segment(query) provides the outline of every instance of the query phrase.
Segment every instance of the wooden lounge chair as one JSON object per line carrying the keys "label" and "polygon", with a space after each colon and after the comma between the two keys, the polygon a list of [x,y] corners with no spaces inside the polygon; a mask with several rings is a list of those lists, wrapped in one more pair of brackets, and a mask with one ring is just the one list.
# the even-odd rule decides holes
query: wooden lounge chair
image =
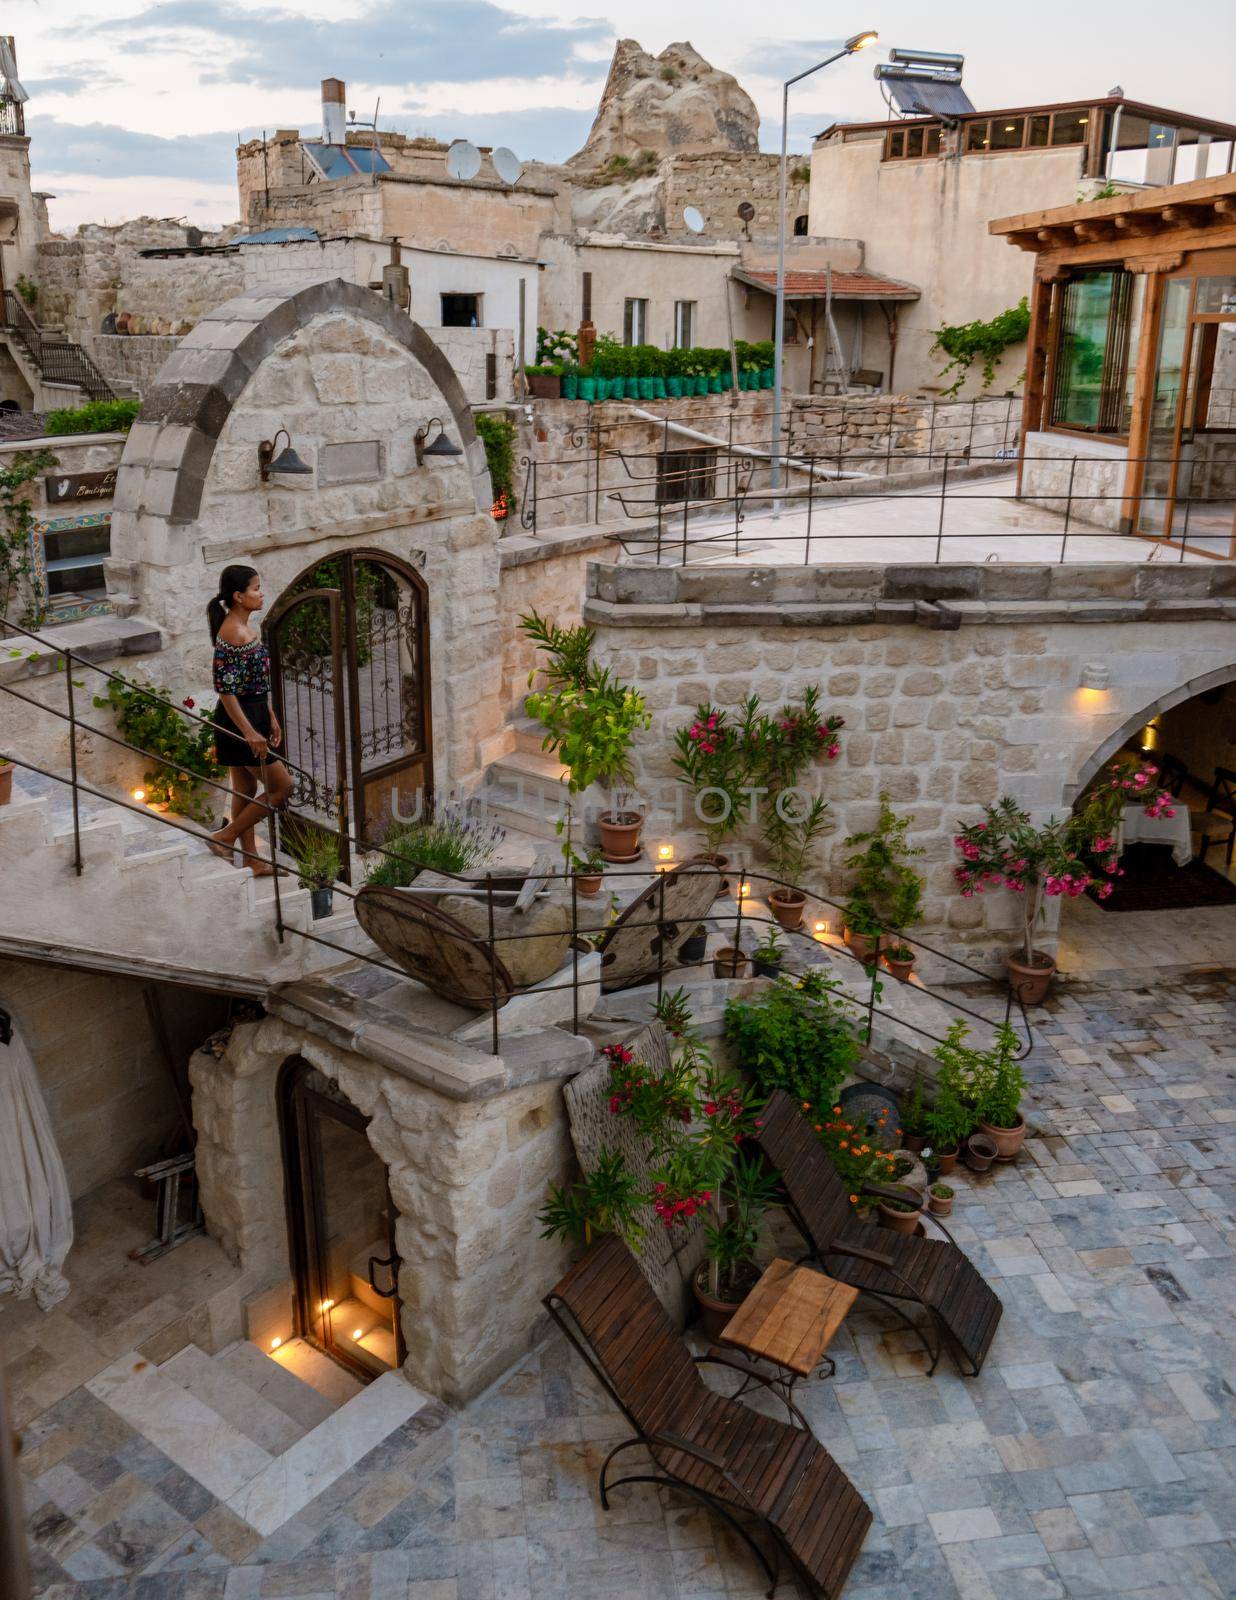
{"label": "wooden lounge chair", "polygon": [[[699,1376],[698,1366],[712,1364],[733,1368],[777,1393],[766,1376],[735,1354],[692,1357],[626,1245],[613,1235],[594,1246],[543,1301],[635,1432],[611,1450],[599,1472],[601,1506],[609,1510],[609,1492],[623,1483],[667,1484],[706,1504],[735,1530],[759,1560],[775,1592],[783,1552],[810,1594],[829,1600],[839,1594],[872,1519],[872,1512],[845,1475],[811,1433],[796,1406],[778,1394],[794,1421],[767,1417],[711,1389]],[[652,1458],[652,1467],[607,1483],[609,1466],[621,1451],[642,1444]],[[766,1551],[740,1519],[753,1520],[768,1535]]]}
{"label": "wooden lounge chair", "polygon": [[[847,1190],[794,1099],[777,1089],[761,1113],[762,1125],[755,1137],[765,1157],[778,1172],[787,1211],[808,1245],[810,1258],[832,1278],[855,1287],[887,1304],[922,1340],[934,1373],[946,1340],[963,1376],[976,1376],[981,1369],[1002,1314],[1002,1302],[935,1217],[929,1217],[945,1236],[944,1240],[895,1233],[858,1220],[849,1202]],[[935,1340],[900,1308],[898,1301],[915,1301],[929,1313],[928,1330],[934,1325]],[[890,1192],[887,1186],[869,1185],[867,1191],[876,1196]]]}

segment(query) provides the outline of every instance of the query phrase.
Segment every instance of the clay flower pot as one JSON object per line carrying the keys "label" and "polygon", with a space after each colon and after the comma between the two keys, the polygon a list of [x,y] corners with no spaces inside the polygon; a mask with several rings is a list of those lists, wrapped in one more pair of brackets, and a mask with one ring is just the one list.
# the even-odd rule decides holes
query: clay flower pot
{"label": "clay flower pot", "polygon": [[780,926],[787,931],[793,931],[800,927],[803,921],[806,902],[806,896],[800,891],[789,889],[778,888],[771,891],[768,896],[769,909]]}
{"label": "clay flower pot", "polygon": [[888,969],[896,979],[902,982],[907,981],[915,965],[915,957],[912,953],[908,959],[897,959],[889,952],[885,952],[883,959]]}
{"label": "clay flower pot", "polygon": [[600,891],[603,883],[603,873],[598,872],[594,873],[576,873],[574,879],[577,893],[582,896],[589,897],[597,895]]}
{"label": "clay flower pot", "polygon": [[747,954],[726,945],[715,952],[713,963],[715,976],[719,978],[739,978],[746,976],[747,966]]}
{"label": "clay flower pot", "polygon": [[926,1134],[918,1135],[902,1133],[902,1145],[905,1150],[915,1155],[920,1155],[927,1142]]}
{"label": "clay flower pot", "polygon": [[879,1201],[877,1205],[880,1226],[894,1232],[902,1234],[913,1234],[918,1226],[922,1208],[922,1195],[906,1188],[906,1198],[909,1203],[917,1202],[913,1209],[908,1210],[894,1206],[883,1200]]}
{"label": "clay flower pot", "polygon": [[14,767],[11,763],[0,761],[0,805],[6,805],[11,802]]}
{"label": "clay flower pot", "polygon": [[998,1152],[995,1141],[984,1133],[973,1133],[968,1140],[965,1155],[966,1165],[972,1170],[978,1172],[986,1171],[996,1158]]}
{"label": "clay flower pot", "polygon": [[843,940],[854,956],[866,965],[879,957],[879,937],[862,934],[846,926],[843,931]]}
{"label": "clay flower pot", "polygon": [[637,855],[639,850],[639,841],[644,819],[640,813],[633,811],[601,813],[596,820],[600,834],[602,855],[610,862],[628,861]]}
{"label": "clay flower pot", "polygon": [[1051,957],[1039,952],[1035,952],[1033,965],[1029,965],[1010,954],[1006,959],[1007,978],[1014,994],[1024,1006],[1042,1003],[1056,970],[1056,963]]}
{"label": "clay flower pot", "polygon": [[940,1176],[945,1176],[953,1172],[959,1157],[959,1150],[955,1145],[951,1150],[945,1151],[935,1150],[935,1159]]}
{"label": "clay flower pot", "polygon": [[928,1199],[928,1207],[931,1214],[942,1217],[951,1215],[955,1197],[951,1194],[946,1197],[938,1196],[929,1192]]}
{"label": "clay flower pot", "polygon": [[752,1267],[746,1275],[751,1281],[739,1287],[737,1299],[729,1300],[714,1297],[708,1291],[708,1262],[704,1260],[696,1270],[692,1280],[692,1290],[699,1310],[703,1332],[710,1341],[715,1342],[720,1339],[728,1323],[739,1308],[746,1295],[758,1280],[758,1273]]}
{"label": "clay flower pot", "polygon": [[1026,1131],[1025,1120],[1019,1113],[1016,1125],[1009,1127],[1000,1127],[981,1120],[978,1125],[980,1132],[992,1140],[996,1147],[998,1161],[1012,1161],[1016,1159],[1024,1142]]}

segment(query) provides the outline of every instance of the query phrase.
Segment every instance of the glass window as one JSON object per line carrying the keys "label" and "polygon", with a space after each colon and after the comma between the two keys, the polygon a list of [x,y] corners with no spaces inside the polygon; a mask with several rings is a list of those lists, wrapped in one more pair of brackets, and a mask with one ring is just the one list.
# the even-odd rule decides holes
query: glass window
{"label": "glass window", "polygon": [[927,156],[938,155],[940,151],[941,129],[938,124],[934,124],[926,130],[926,152]]}
{"label": "glass window", "polygon": [[1053,115],[1051,134],[1051,145],[1058,146],[1084,143],[1087,137],[1089,114],[1086,110],[1077,112],[1058,112]]}
{"label": "glass window", "polygon": [[441,327],[473,327],[481,325],[481,297],[476,294],[454,293],[444,293],[440,295],[441,305]]}
{"label": "glass window", "polygon": [[922,157],[924,144],[924,130],[922,126],[906,129],[906,157]]}
{"label": "glass window", "polygon": [[1045,147],[1049,144],[1051,119],[1048,113],[1031,117],[1029,121],[1027,144],[1032,147]]}
{"label": "glass window", "polygon": [[646,343],[648,300],[644,298],[626,298],[624,305],[624,345],[631,346]]}
{"label": "glass window", "polygon": [[1019,149],[1023,146],[1025,127],[1025,118],[994,118],[991,125],[991,149]]}
{"label": "glass window", "polygon": [[905,130],[898,129],[890,131],[887,149],[887,158],[892,159],[898,159],[904,156],[905,142]]}
{"label": "glass window", "polygon": [[1236,314],[1236,275],[1200,278],[1197,283],[1197,297],[1195,309],[1198,314],[1209,313]]}
{"label": "glass window", "polygon": [[688,301],[677,301],[675,305],[674,347],[678,349],[689,349],[694,343],[694,327],[696,303]]}
{"label": "glass window", "polygon": [[990,143],[989,134],[989,124],[984,121],[970,123],[967,128],[967,138],[966,147],[968,151],[982,151],[988,148]]}
{"label": "glass window", "polygon": [[1132,344],[1133,275],[1115,267],[1080,272],[1065,284],[1054,353],[1051,425],[1101,433],[1118,433],[1125,425]]}

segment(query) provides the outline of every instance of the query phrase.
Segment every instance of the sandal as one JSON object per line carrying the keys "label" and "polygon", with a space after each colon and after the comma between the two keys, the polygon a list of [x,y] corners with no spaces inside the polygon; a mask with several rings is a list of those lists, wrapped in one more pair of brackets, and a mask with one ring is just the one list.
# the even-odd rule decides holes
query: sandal
{"label": "sandal", "polygon": [[232,865],[235,847],[234,843],[227,843],[218,838],[217,834],[206,834],[205,839],[212,853]]}

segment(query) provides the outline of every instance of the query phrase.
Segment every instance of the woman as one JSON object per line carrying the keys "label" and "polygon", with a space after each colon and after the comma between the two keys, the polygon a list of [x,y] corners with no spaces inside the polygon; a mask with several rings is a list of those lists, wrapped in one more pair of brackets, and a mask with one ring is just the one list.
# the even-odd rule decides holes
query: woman
{"label": "woman", "polygon": [[[220,764],[229,767],[232,787],[231,822],[209,836],[211,850],[231,863],[237,842],[241,849],[241,866],[251,866],[255,876],[270,876],[275,867],[257,858],[255,827],[272,809],[279,810],[290,797],[293,782],[282,761],[269,759],[270,751],[279,747],[283,735],[269,702],[270,670],[268,650],[250,620],[264,605],[260,578],[254,567],[231,564],[221,572],[218,594],[208,603],[207,614],[214,651],[214,686],[219,698],[212,719],[216,727],[216,757]],[[256,799],[259,782],[265,786],[263,799]]]}

